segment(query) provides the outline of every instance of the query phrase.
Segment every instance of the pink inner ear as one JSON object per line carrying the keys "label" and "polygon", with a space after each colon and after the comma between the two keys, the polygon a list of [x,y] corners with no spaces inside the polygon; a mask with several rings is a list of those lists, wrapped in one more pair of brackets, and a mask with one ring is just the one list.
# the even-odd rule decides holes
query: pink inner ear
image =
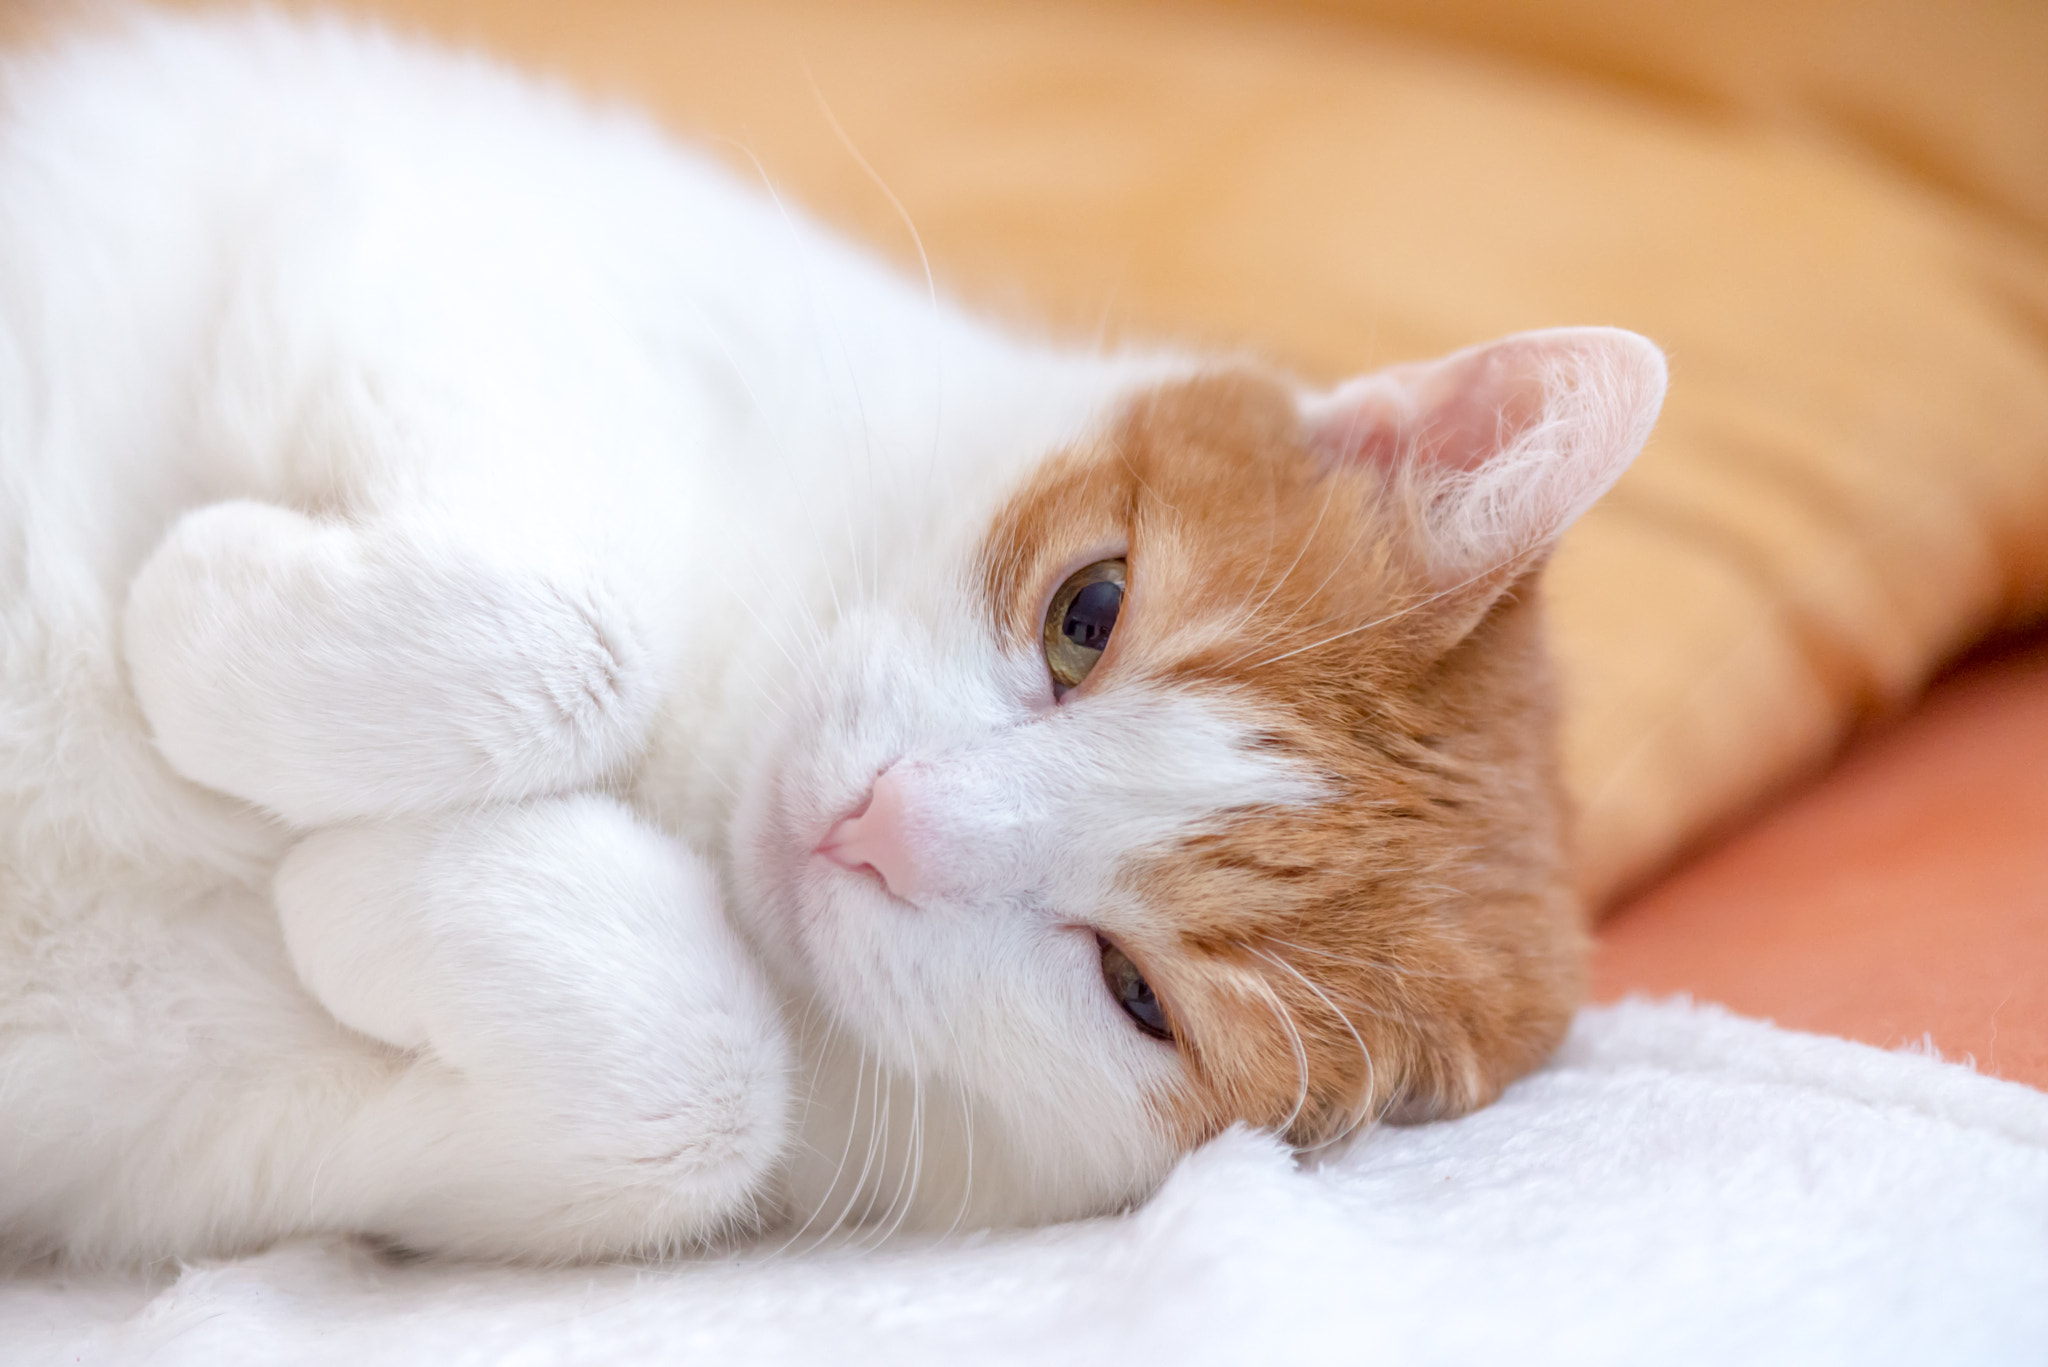
{"label": "pink inner ear", "polygon": [[1348,382],[1330,393],[1305,399],[1301,409],[1307,443],[1334,461],[1368,463],[1387,474],[1387,486],[1411,519],[1431,575],[1448,586],[1539,555],[1610,486],[1640,450],[1661,405],[1667,375],[1661,352],[1644,338],[1615,328],[1577,328],[1524,333],[1431,362],[1399,366]]}
{"label": "pink inner ear", "polygon": [[1403,365],[1349,382],[1323,401],[1325,407],[1309,416],[1309,444],[1336,460],[1366,462],[1389,468],[1415,461],[1459,473],[1473,470],[1512,444],[1515,438],[1544,415],[1543,348],[1534,338],[1517,338],[1456,354],[1441,361]]}

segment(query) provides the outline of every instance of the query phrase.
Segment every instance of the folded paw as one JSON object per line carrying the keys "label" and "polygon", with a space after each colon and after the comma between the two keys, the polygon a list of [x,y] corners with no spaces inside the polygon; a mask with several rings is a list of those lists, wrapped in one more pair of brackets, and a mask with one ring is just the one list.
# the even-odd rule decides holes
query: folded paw
{"label": "folded paw", "polygon": [[[555,1214],[519,1220],[525,1238],[599,1236],[611,1249],[670,1247],[711,1234],[754,1207],[787,1142],[790,1086],[784,1029],[764,976],[724,917],[715,880],[702,861],[610,799],[582,795],[494,807],[435,819],[365,823],[318,832],[301,842],[280,867],[275,893],[288,951],[303,983],[344,1024],[420,1055],[416,1113],[400,1142],[473,1155],[461,1171],[432,1179],[441,1200],[475,1183],[463,1215],[444,1214],[431,1232],[392,1227],[392,1234],[458,1248],[460,1226],[479,1220],[475,1247],[502,1246],[507,1233],[496,1221],[529,1206]],[[481,1161],[485,1153],[505,1154],[502,1169]],[[580,1250],[543,1245],[550,1257]]]}
{"label": "folded paw", "polygon": [[637,751],[657,702],[658,680],[630,605],[597,573],[542,572],[493,558],[437,533],[392,527],[363,529],[258,503],[230,502],[199,509],[180,519],[131,584],[123,630],[133,687],[160,751],[178,773],[307,826],[585,786],[628,761]]}

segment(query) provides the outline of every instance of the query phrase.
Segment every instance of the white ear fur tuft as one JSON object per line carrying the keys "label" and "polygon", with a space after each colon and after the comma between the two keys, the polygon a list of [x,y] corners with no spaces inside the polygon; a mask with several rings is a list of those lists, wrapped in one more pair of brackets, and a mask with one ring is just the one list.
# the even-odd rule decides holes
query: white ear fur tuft
{"label": "white ear fur tuft", "polygon": [[1368,461],[1384,467],[1398,506],[1410,508],[1430,577],[1446,589],[1537,558],[1615,482],[1641,449],[1659,413],[1668,378],[1664,357],[1656,346],[1637,334],[1614,328],[1570,328],[1521,333],[1428,362],[1405,365],[1358,378],[1301,404],[1309,444],[1337,461]]}

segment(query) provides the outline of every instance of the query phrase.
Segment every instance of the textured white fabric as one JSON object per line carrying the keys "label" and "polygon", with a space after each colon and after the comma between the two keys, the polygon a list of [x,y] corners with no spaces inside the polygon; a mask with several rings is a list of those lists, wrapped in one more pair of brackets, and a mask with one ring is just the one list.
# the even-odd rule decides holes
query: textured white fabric
{"label": "textured white fabric", "polygon": [[1320,1165],[1298,1165],[1267,1139],[1235,1132],[1190,1157],[1149,1205],[1124,1218],[864,1251],[838,1248],[677,1267],[537,1271],[385,1262],[346,1244],[301,1243],[228,1265],[190,1268],[152,1284],[22,1277],[0,1289],[0,1357],[10,1362],[214,1364],[821,1362],[1548,1362],[2037,1363],[2048,1359],[2048,1095],[1930,1058],[1785,1031],[1709,1008],[1638,1002],[1583,1012],[1559,1059],[1482,1112],[1452,1123],[1377,1132]]}

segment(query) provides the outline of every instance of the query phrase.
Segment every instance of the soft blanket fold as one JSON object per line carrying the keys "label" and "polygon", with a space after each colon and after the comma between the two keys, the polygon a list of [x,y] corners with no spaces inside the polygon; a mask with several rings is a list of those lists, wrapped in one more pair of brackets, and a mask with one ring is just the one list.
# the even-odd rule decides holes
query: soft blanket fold
{"label": "soft blanket fold", "polygon": [[871,1250],[815,1249],[677,1267],[537,1271],[387,1263],[347,1244],[303,1243],[227,1265],[189,1268],[157,1287],[85,1278],[15,1280],[0,1291],[0,1360],[25,1362],[276,1363],[521,1363],[1103,1361],[1668,1362],[2036,1362],[2048,1337],[2048,1095],[1930,1058],[1800,1034],[1684,1003],[1633,1003],[1584,1011],[1560,1057],[1493,1107],[1454,1123],[1379,1131],[1321,1163],[1297,1164],[1266,1138],[1233,1132],[1190,1157],[1152,1202],[1125,1218]]}

